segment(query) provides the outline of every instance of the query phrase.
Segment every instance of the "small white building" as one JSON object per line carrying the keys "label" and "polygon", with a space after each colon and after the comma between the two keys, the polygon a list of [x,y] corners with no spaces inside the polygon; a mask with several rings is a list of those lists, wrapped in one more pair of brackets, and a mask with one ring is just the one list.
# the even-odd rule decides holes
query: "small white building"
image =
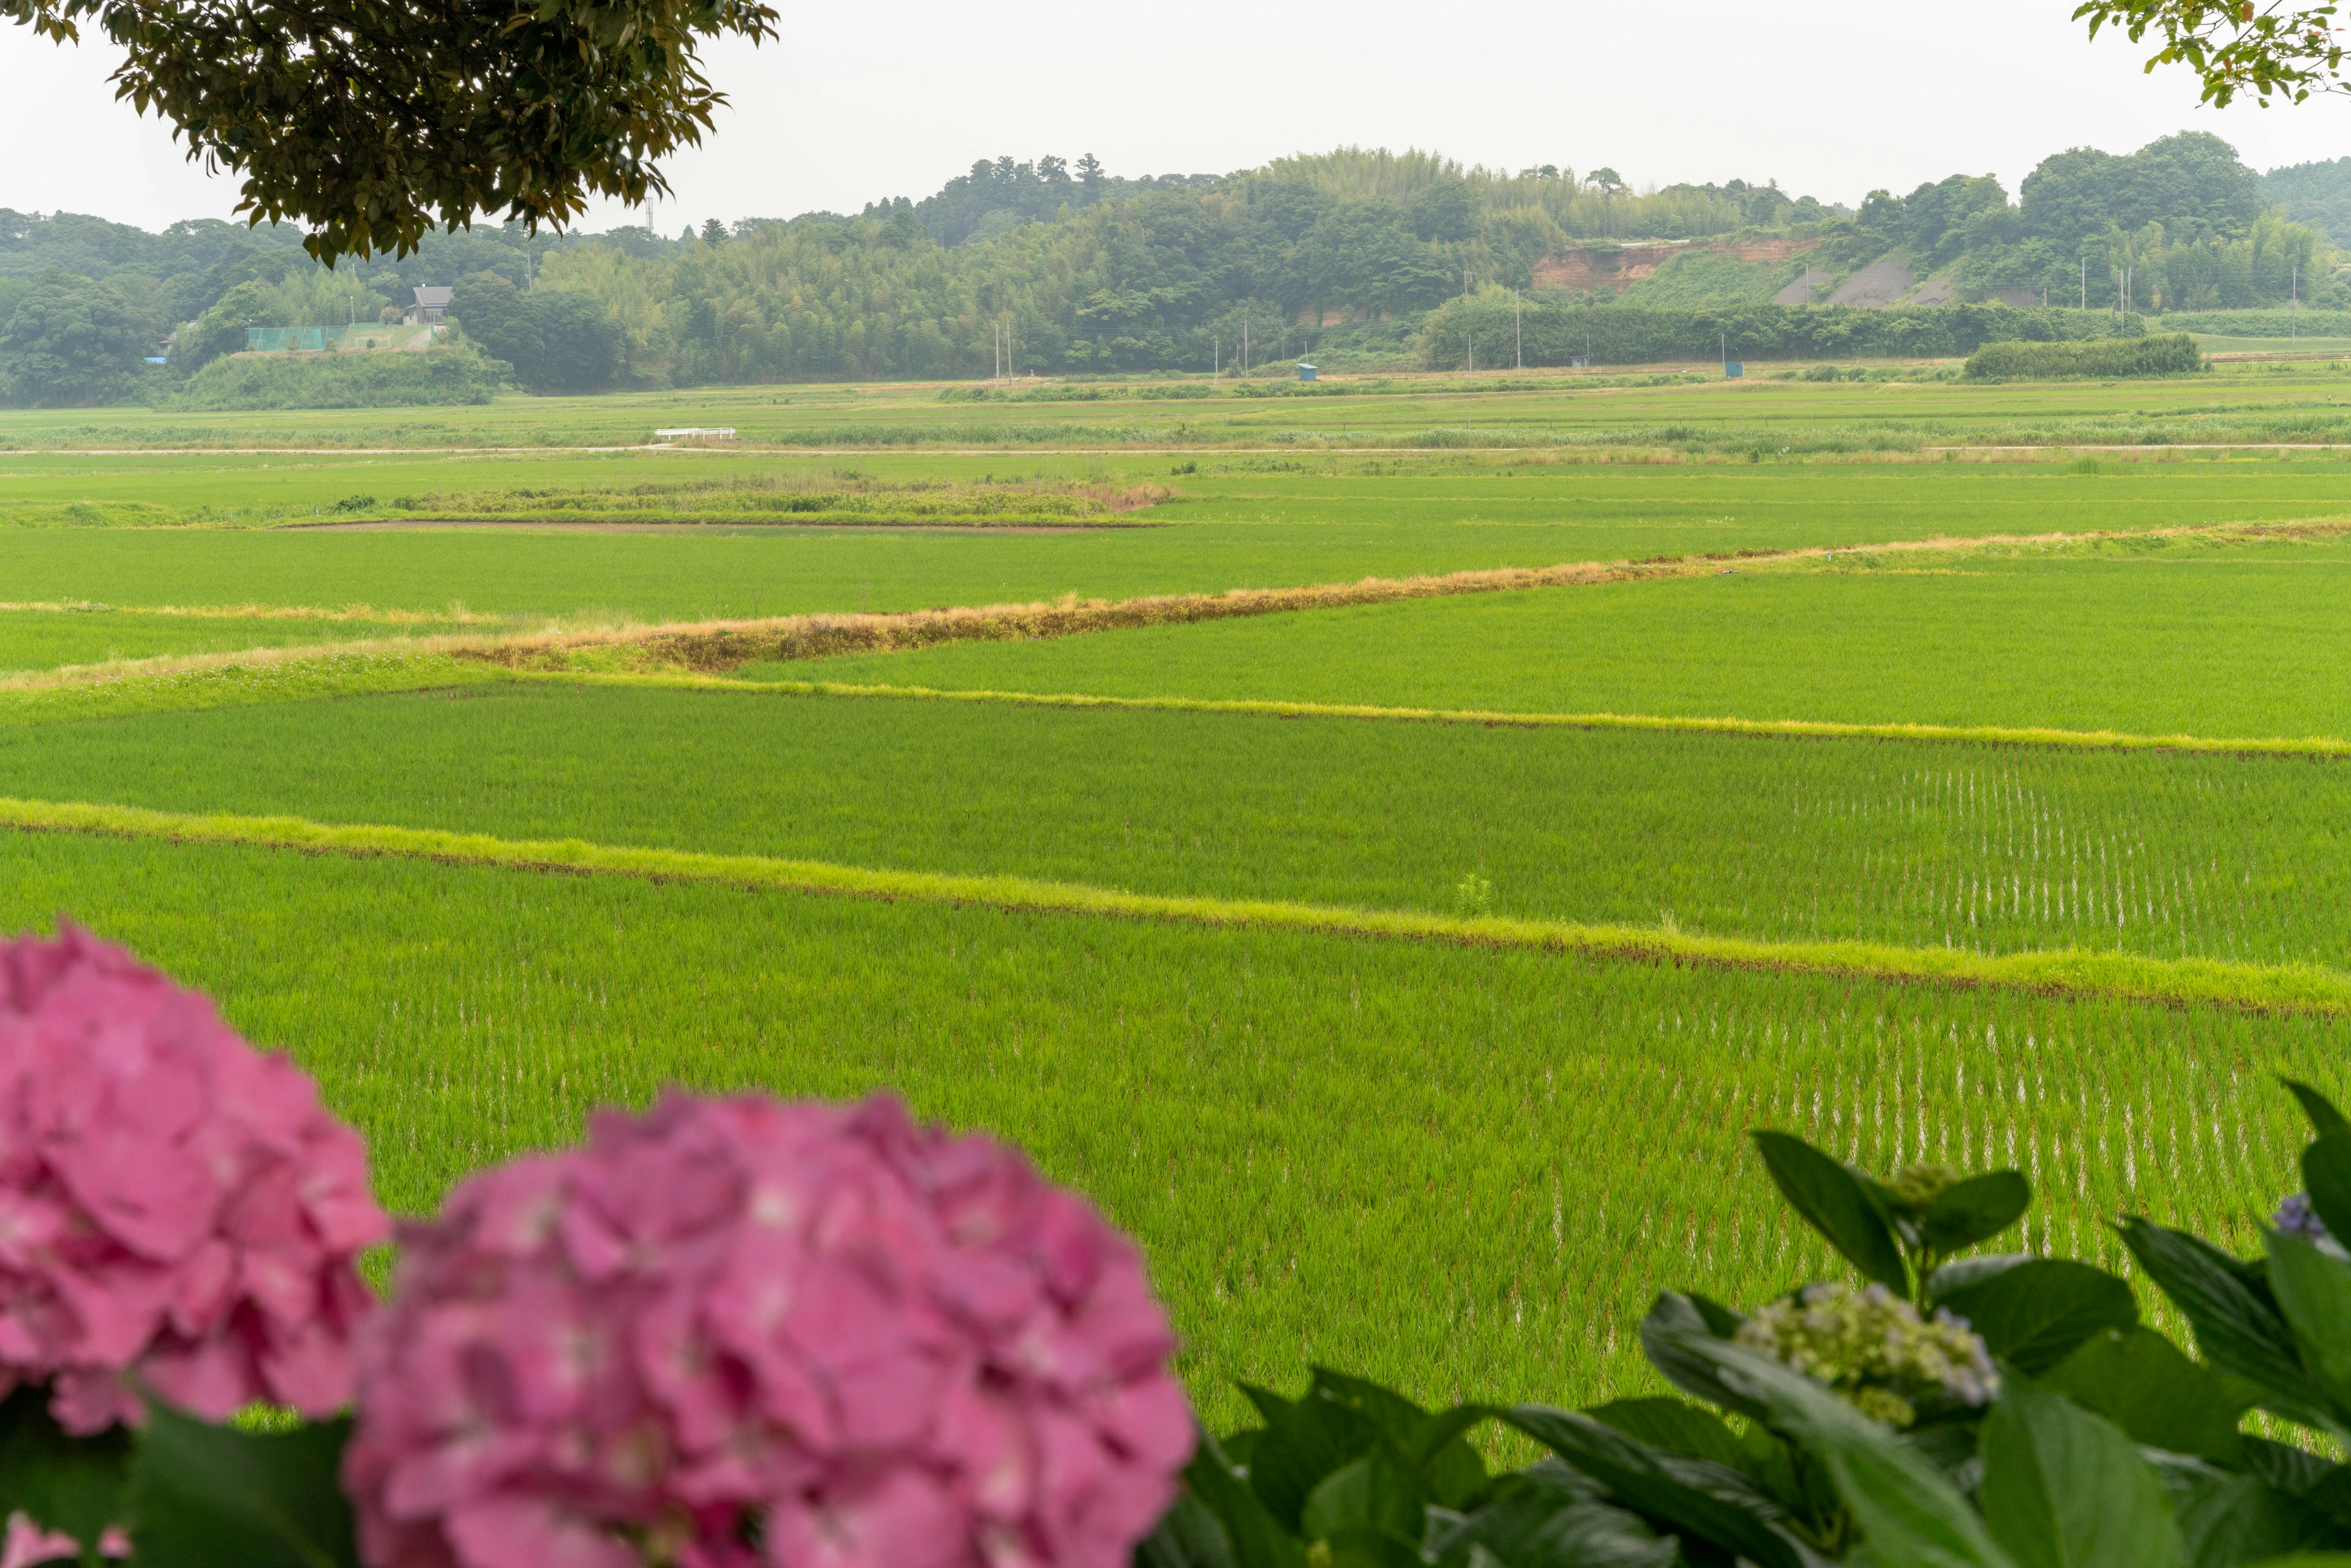
{"label": "small white building", "polygon": [[412,326],[441,323],[444,320],[453,295],[452,287],[436,286],[418,286],[413,288],[414,302],[407,308],[403,316],[404,324]]}

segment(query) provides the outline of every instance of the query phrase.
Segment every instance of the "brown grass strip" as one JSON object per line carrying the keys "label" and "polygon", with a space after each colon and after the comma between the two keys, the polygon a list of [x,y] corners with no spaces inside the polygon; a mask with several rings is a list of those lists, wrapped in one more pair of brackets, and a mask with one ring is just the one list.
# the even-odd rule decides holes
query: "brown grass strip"
{"label": "brown grass strip", "polygon": [[857,653],[904,652],[954,643],[1021,641],[1329,609],[1553,587],[1692,578],[1742,569],[1783,569],[1841,555],[1878,559],[2194,537],[2238,539],[2330,537],[2351,531],[2351,519],[2332,518],[2267,524],[2228,524],[2148,530],[1992,536],[1777,549],[1761,549],[1628,560],[1487,570],[1280,588],[1082,601],[1072,595],[1054,603],[1002,604],[878,613],[826,613],[517,636],[461,652],[517,669],[563,670],[584,650],[623,647],[639,664],[720,673],[754,662],[796,662]]}

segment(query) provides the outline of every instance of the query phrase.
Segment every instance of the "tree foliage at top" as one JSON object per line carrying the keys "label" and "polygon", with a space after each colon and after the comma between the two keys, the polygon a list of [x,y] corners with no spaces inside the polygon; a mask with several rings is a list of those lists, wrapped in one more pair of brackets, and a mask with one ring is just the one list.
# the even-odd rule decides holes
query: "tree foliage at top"
{"label": "tree foliage at top", "polygon": [[64,44],[89,23],[125,53],[114,75],[119,98],[172,120],[193,158],[211,158],[243,175],[240,210],[258,221],[293,220],[308,229],[303,244],[319,261],[413,249],[426,232],[499,212],[532,229],[575,220],[593,194],[637,204],[667,188],[654,160],[700,138],[723,99],[702,74],[695,49],[706,37],[773,37],[777,13],[758,0],[549,0],[534,7],[476,0],[422,7],[366,0],[0,0],[0,13]]}
{"label": "tree foliage at top", "polygon": [[2084,0],[2074,12],[2074,20],[2087,20],[2092,37],[2108,27],[2124,33],[2136,44],[2153,35],[2160,46],[2146,65],[2149,72],[2165,64],[2185,64],[2200,78],[2203,101],[2223,108],[2246,92],[2266,105],[2273,99],[2300,103],[2314,93],[2343,91],[2345,44],[2335,26],[2337,5],[2304,0],[2273,0],[2265,5],[2252,0]]}

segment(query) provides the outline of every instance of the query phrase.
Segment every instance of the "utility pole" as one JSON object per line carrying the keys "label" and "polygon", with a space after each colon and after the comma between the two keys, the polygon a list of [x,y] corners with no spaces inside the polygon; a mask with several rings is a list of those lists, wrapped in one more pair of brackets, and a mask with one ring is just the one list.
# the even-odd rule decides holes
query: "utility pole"
{"label": "utility pole", "polygon": [[2298,263],[2292,267],[2290,277],[2290,348],[2298,341]]}
{"label": "utility pole", "polygon": [[1217,387],[1220,379],[1220,356],[1221,349],[1220,339],[1212,340],[1212,391]]}
{"label": "utility pole", "polygon": [[1523,342],[1520,295],[1520,291],[1513,287],[1514,334],[1514,370],[1523,371]]}
{"label": "utility pole", "polygon": [[2086,256],[2080,258],[2081,266],[2081,308],[2086,312]]}
{"label": "utility pole", "polygon": [[1245,380],[1249,374],[1249,318],[1245,311],[1242,348],[1242,374]]}

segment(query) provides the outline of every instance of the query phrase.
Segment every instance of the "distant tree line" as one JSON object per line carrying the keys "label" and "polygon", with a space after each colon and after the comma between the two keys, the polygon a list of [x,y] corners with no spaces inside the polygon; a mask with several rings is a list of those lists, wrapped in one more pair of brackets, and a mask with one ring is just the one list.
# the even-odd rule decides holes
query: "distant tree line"
{"label": "distant tree line", "polygon": [[[2114,312],[2351,304],[2325,235],[2273,210],[2256,176],[2215,136],[2169,136],[2126,156],[2077,148],[2043,162],[2012,202],[1993,177],[1957,174],[1898,197],[1878,191],[1851,213],[1744,180],[1635,192],[1611,168],[1484,170],[1422,152],[1343,148],[1230,175],[1114,179],[1092,159],[984,162],[925,200],[876,202],[861,214],[706,223],[671,240],[641,227],[592,236],[527,235],[518,225],[432,235],[409,258],[316,266],[287,230],[198,222],[154,235],[88,218],[0,213],[0,394],[18,402],[92,403],[150,392],[243,348],[248,329],[393,319],[419,283],[455,285],[456,325],[517,385],[545,392],[803,380],[1189,371],[1307,353],[1391,361],[1420,352],[1444,361],[1455,319],[1479,317],[1489,289],[1532,294],[1539,262],[1573,246],[1736,235],[1794,236],[1812,246],[1782,268],[1848,269],[1886,256],[1951,279],[1961,302],[2028,299]],[[1667,309],[1644,329],[1627,314],[1608,330],[1625,340],[1679,332],[1675,311],[1768,298],[1782,284],[1727,251],[1692,251],[1645,286]],[[1786,352],[1966,352],[1979,340],[1964,318],[1866,318],[1787,329]],[[2329,167],[2291,172],[2299,201],[2323,200]],[[1567,302],[1626,311],[1607,292]]]}

